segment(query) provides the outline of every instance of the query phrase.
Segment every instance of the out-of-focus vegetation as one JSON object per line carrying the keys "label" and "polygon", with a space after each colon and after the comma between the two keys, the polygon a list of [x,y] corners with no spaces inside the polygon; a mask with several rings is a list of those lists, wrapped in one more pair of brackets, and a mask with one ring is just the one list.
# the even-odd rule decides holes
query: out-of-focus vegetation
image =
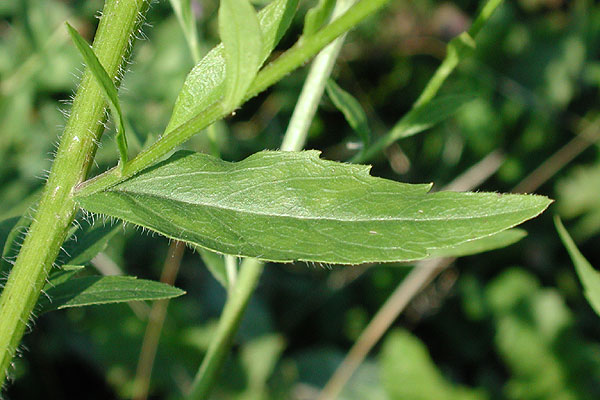
{"label": "out-of-focus vegetation", "polygon": [[[462,62],[443,87],[443,93],[470,93],[475,97],[454,117],[428,131],[394,144],[372,161],[374,175],[412,183],[431,182],[441,188],[492,151],[501,152],[505,160],[497,172],[479,189],[507,192],[516,187],[558,199],[552,211],[561,215],[591,264],[599,267],[600,198],[599,119],[600,53],[600,7],[590,0],[522,0],[503,3],[479,35],[475,55]],[[413,301],[343,391],[343,399],[600,399],[600,320],[586,301],[572,265],[552,225],[551,212],[523,226],[530,234],[516,245],[491,253],[459,259]],[[214,396],[218,399],[314,399],[370,319],[410,269],[408,265],[324,268],[300,264],[268,265],[248,309]],[[68,20],[89,40],[93,37],[102,1],[10,0],[0,2],[0,218],[21,215],[33,204],[50,162],[82,66],[81,58],[69,40],[63,21]],[[384,135],[410,107],[445,54],[445,43],[468,27],[480,1],[411,1],[399,0],[349,34],[334,73],[336,82],[360,101],[374,135]],[[24,341],[25,356],[17,359],[8,398],[123,398],[130,397],[148,311],[138,304],[71,309],[40,316]],[[131,147],[138,150],[165,128],[176,97],[193,62],[180,27],[166,0],[154,2],[133,54],[120,93]],[[187,250],[176,285],[188,293],[170,303],[153,372],[151,391],[153,398],[175,398],[187,388],[213,334],[226,292],[206,269],[199,255]],[[298,70],[216,127],[217,149],[225,160],[239,160],[259,150],[278,148],[307,71]],[[103,272],[116,267],[139,278],[159,279],[169,241],[126,228],[113,237],[104,253],[92,263]],[[307,148],[322,149],[325,158],[345,161],[352,157],[360,140],[326,96],[312,126]],[[217,41],[216,0],[193,0],[202,47],[209,50]],[[112,127],[99,149],[94,174],[115,164],[118,156]],[[280,46],[287,48],[302,33],[302,18],[313,1],[301,1],[297,18]],[[195,151],[215,152],[207,135],[197,135],[186,145]]]}

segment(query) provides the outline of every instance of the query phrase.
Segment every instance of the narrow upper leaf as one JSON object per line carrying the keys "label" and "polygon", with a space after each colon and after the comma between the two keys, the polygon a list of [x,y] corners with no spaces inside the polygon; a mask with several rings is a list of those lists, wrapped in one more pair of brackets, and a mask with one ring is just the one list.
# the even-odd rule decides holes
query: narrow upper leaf
{"label": "narrow upper leaf", "polygon": [[334,0],[319,0],[319,2],[312,8],[308,10],[306,14],[305,19],[303,30],[303,36],[306,37],[310,36],[317,32],[325,23],[329,18],[335,5],[336,1]]}
{"label": "narrow upper leaf", "polygon": [[231,109],[238,106],[243,99],[248,88],[256,75],[261,64],[262,36],[261,30],[255,9],[248,0],[220,0],[219,17],[219,32],[224,48],[224,55],[226,67],[225,86],[225,92],[223,102],[224,109]]}
{"label": "narrow upper leaf", "polygon": [[83,57],[89,69],[101,88],[106,100],[109,105],[112,115],[116,122],[116,140],[121,160],[121,166],[127,162],[127,143],[125,133],[125,126],[118,97],[118,91],[113,81],[104,68],[96,56],[92,48],[78,32],[70,25],[66,23],[68,31],[75,45]]}
{"label": "narrow upper leaf", "polygon": [[63,265],[57,270],[52,271],[49,275],[46,284],[44,288],[44,292],[50,289],[67,281],[72,278],[78,273],[86,267],[79,265]]}
{"label": "narrow upper leaf", "polygon": [[37,312],[41,313],[64,308],[131,301],[152,300],[171,298],[183,295],[185,292],[179,289],[163,283],[154,281],[137,279],[129,276],[90,276],[92,277],[75,278],[68,280],[45,291],[45,296],[41,296],[37,305]]}
{"label": "narrow upper leaf", "polygon": [[420,106],[414,108],[406,114],[393,128],[388,134],[389,140],[393,141],[419,133],[443,121],[454,114],[464,105],[475,98],[472,94],[452,94],[433,99],[432,101]]}
{"label": "narrow upper leaf", "polygon": [[555,217],[555,225],[560,237],[570,256],[575,266],[576,271],[584,288],[584,293],[586,298],[598,315],[600,315],[600,271],[596,270],[592,266],[581,253],[562,223],[559,217]]}
{"label": "narrow upper leaf", "polygon": [[352,160],[356,162],[363,162],[368,160],[388,146],[397,140],[411,136],[422,132],[434,126],[448,118],[454,114],[464,105],[475,98],[472,94],[453,94],[436,98],[422,105],[414,107],[397,122],[392,129],[369,148],[367,152],[363,154],[360,153]]}
{"label": "narrow upper leaf", "polygon": [[116,217],[151,229],[170,237],[226,254],[284,262],[298,260],[345,264],[414,260],[426,257],[430,249],[453,246],[463,242],[494,234],[518,224],[541,213],[552,201],[542,196],[441,192],[427,195],[430,185],[411,185],[369,176],[369,166],[344,164],[320,159],[317,151],[295,152],[265,152],[257,153],[238,163],[229,163],[207,155],[182,152],[134,177],[102,191],[85,196],[76,196],[76,200],[87,210]]}
{"label": "narrow upper leaf", "polygon": [[[225,90],[225,61],[223,45],[222,43],[211,50],[190,72],[178,97],[170,120],[165,132],[169,132],[181,125],[223,97]],[[298,0],[275,0],[258,13],[258,18],[262,35],[262,47],[259,51],[261,65],[266,60],[289,26],[295,13]]]}
{"label": "narrow upper leaf", "polygon": [[228,279],[226,269],[225,261],[223,255],[210,251],[200,248],[199,253],[205,265],[209,271],[213,276],[224,288],[229,288]]}
{"label": "narrow upper leaf", "polygon": [[344,90],[331,79],[327,83],[326,88],[328,96],[336,107],[344,114],[345,118],[351,127],[359,136],[363,144],[363,148],[366,148],[369,142],[371,135],[366,115],[360,103],[349,93]]}

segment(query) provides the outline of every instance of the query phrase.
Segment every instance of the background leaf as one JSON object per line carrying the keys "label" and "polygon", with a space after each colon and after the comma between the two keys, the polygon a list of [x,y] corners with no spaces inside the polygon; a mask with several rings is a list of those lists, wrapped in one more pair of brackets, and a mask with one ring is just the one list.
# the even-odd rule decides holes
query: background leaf
{"label": "background leaf", "polygon": [[565,228],[559,217],[555,217],[555,225],[559,235],[573,262],[578,276],[584,288],[584,292],[585,296],[596,313],[600,316],[600,272],[593,268],[592,266],[581,253]]}
{"label": "background leaf", "polygon": [[66,308],[131,301],[152,300],[171,298],[183,295],[184,291],[160,282],[138,279],[134,277],[124,276],[93,276],[71,279],[46,290],[45,296],[40,296],[37,307],[39,313]]}
{"label": "background leaf", "polygon": [[365,150],[369,142],[371,134],[366,115],[361,105],[352,95],[341,88],[333,80],[329,79],[326,86],[327,93],[332,102],[343,114],[346,120],[352,128],[358,135],[362,142]]}
{"label": "background leaf", "polygon": [[205,265],[212,275],[224,288],[228,288],[228,280],[225,263],[224,256],[220,254],[200,248],[198,250],[203,261]]}
{"label": "background leaf", "polygon": [[390,399],[419,400],[429,399],[452,400],[482,400],[488,398],[483,392],[453,384],[444,377],[437,368],[430,356],[427,348],[419,339],[404,330],[393,330],[386,338],[381,353],[380,372],[382,376],[382,382],[388,394]]}
{"label": "background leaf", "polygon": [[592,236],[600,232],[600,164],[596,163],[591,165],[579,166],[572,169],[570,173],[557,182],[556,186],[558,211],[561,217],[569,219],[580,217],[570,229],[570,234],[578,241]]}
{"label": "background leaf", "polygon": [[443,121],[456,113],[466,104],[476,98],[471,94],[452,94],[438,97],[422,105],[416,106],[406,113],[393,127],[390,131],[380,138],[364,154],[360,153],[352,160],[359,163],[370,159],[395,141],[415,135],[428,129]]}
{"label": "background leaf", "polygon": [[[224,96],[225,86],[225,62],[223,45],[221,44],[211,50],[192,70],[188,75],[181,91],[176,101],[173,112],[165,132],[169,132],[190,119]],[[296,11],[298,0],[274,0],[257,14],[260,26],[263,46],[259,51],[261,63],[265,61],[279,41],[289,26]]]}
{"label": "background leaf", "polygon": [[317,5],[307,11],[305,18],[303,30],[303,36],[307,37],[312,35],[320,29],[329,18],[334,7],[336,2],[335,0],[318,0]]}
{"label": "background leaf", "polygon": [[[503,362],[510,376],[502,388],[502,398],[513,400],[562,399],[595,399],[600,393],[600,387],[597,380],[597,372],[600,367],[599,347],[597,341],[589,341],[581,332],[577,332],[574,328],[579,323],[567,306],[566,302],[557,289],[552,287],[543,287],[538,279],[525,269],[512,267],[504,270],[486,286],[482,294],[494,326],[490,327],[495,345],[495,352]],[[470,336],[473,341],[476,335]]]}
{"label": "background leaf", "polygon": [[63,244],[63,252],[56,262],[60,265],[66,264],[77,265],[85,265],[91,261],[95,256],[106,248],[108,241],[120,230],[122,230],[122,224],[106,224],[101,221],[93,225],[86,225],[83,229],[75,231],[67,241]]}
{"label": "background leaf", "polygon": [[256,75],[261,64],[262,34],[256,12],[248,0],[221,0],[219,11],[219,32],[224,48],[224,55],[226,67],[225,88],[223,107],[227,110],[237,107],[243,99],[248,88]]}
{"label": "background leaf", "polygon": [[0,276],[10,270],[13,262],[19,251],[21,242],[31,222],[31,218],[25,216],[20,217],[15,217],[4,220],[0,223],[0,247],[2,250],[2,255],[0,259]]}
{"label": "background leaf", "polygon": [[424,259],[432,248],[447,247],[500,232],[539,214],[551,203],[543,196],[442,192],[427,194],[431,185],[410,185],[369,176],[369,166],[344,164],[320,159],[317,151],[295,152],[272,152],[265,151],[253,155],[238,163],[229,163],[205,154],[180,152],[170,159],[104,191],[75,198],[88,211],[112,216],[143,226],[172,238],[192,243],[220,253],[280,261],[299,260],[343,264]]}
{"label": "background leaf", "polygon": [[84,269],[85,267],[81,265],[63,265],[57,270],[52,271],[49,275],[45,286],[43,291],[46,291],[52,288],[69,280],[75,275]]}
{"label": "background leaf", "polygon": [[2,255],[6,252],[5,248],[11,244],[8,240],[11,232],[20,219],[20,217],[13,217],[0,221],[0,249],[2,249]]}

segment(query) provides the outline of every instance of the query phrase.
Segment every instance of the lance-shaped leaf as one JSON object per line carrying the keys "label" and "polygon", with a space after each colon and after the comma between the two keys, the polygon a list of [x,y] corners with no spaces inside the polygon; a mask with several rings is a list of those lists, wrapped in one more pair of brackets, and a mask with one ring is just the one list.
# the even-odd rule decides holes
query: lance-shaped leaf
{"label": "lance-shaped leaf", "polygon": [[8,249],[12,242],[12,236],[15,236],[14,229],[22,217],[13,217],[0,221],[0,249],[2,249],[2,256],[8,253]]}
{"label": "lance-shaped leaf", "polygon": [[127,276],[93,276],[87,277],[70,279],[46,290],[44,295],[39,298],[36,310],[40,313],[64,308],[132,301],[155,300],[177,297],[186,293],[182,290],[160,282],[139,279]]}
{"label": "lance-shaped leaf", "polygon": [[125,133],[125,126],[118,97],[118,93],[115,84],[102,65],[96,56],[92,48],[78,32],[70,25],[66,23],[67,28],[73,42],[83,57],[88,68],[98,83],[110,108],[112,115],[115,120],[116,130],[116,139],[117,145],[120,155],[122,167],[127,161],[127,143]]}
{"label": "lance-shaped leaf", "polygon": [[226,69],[224,97],[222,101],[224,109],[228,110],[237,107],[243,99],[248,88],[256,75],[261,64],[262,35],[255,9],[248,0],[220,0],[219,14],[218,18],[220,35],[224,48],[224,54]]}
{"label": "lance-shaped leaf", "polygon": [[85,267],[81,265],[63,265],[57,270],[52,271],[49,275],[46,284],[44,288],[44,292],[71,279],[78,273],[82,271]]}
{"label": "lance-shaped leaf", "polygon": [[346,164],[319,159],[319,151],[291,152],[276,152],[264,151],[253,155],[240,162],[229,163],[208,155],[182,152],[128,180],[91,195],[74,197],[82,207],[92,212],[113,216],[153,230],[172,238],[192,243],[220,253],[284,262],[298,260],[343,264],[413,260],[426,257],[430,249],[453,246],[463,242],[495,234],[540,214],[552,202],[543,196],[443,192],[428,194],[431,184],[411,185],[369,176],[369,166]]}
{"label": "lance-shaped leaf", "polygon": [[600,271],[594,269],[584,256],[580,252],[575,243],[562,223],[559,217],[555,217],[555,225],[560,237],[570,256],[575,266],[576,271],[583,286],[585,296],[592,307],[599,316],[600,314]]}
{"label": "lance-shaped leaf", "polygon": [[[224,96],[225,88],[225,61],[223,43],[211,50],[192,70],[187,77],[183,87],[176,101],[172,116],[165,131],[167,133],[184,123]],[[289,26],[296,11],[298,0],[275,0],[258,13],[258,19],[262,35],[262,47],[259,51],[261,65],[266,60]]]}
{"label": "lance-shaped leaf", "polygon": [[392,129],[368,148],[366,152],[358,154],[353,160],[355,162],[364,162],[369,160],[385,148],[397,140],[418,134],[432,127],[445,120],[454,114],[464,105],[475,98],[473,94],[452,94],[436,98],[422,105],[416,106],[407,113],[396,123]]}
{"label": "lance-shaped leaf", "polygon": [[306,37],[313,35],[315,33],[323,26],[330,16],[335,5],[336,1],[334,0],[319,0],[317,4],[312,8],[308,10],[306,14],[305,19],[303,30],[303,36]]}
{"label": "lance-shaped leaf", "polygon": [[227,288],[229,284],[228,283],[225,260],[223,256],[219,254],[200,248],[199,253],[205,265],[209,271],[218,282],[225,288]]}
{"label": "lance-shaped leaf", "polygon": [[360,103],[349,93],[344,90],[331,79],[327,81],[326,90],[329,97],[338,110],[342,112],[346,120],[353,130],[357,133],[363,144],[363,148],[366,148],[370,140],[371,134],[366,115]]}

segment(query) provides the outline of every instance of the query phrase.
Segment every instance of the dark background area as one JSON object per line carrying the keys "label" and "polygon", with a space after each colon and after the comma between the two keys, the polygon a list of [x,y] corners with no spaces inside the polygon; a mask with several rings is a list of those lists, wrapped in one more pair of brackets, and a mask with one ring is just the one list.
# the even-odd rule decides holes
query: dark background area
{"label": "dark background area", "polygon": [[[509,192],[558,151],[550,166],[559,168],[552,177],[535,179],[535,192],[557,200],[546,213],[523,225],[529,236],[508,248],[459,259],[416,297],[358,371],[341,397],[348,399],[600,399],[600,320],[586,301],[572,265],[553,227],[552,216],[559,214],[592,265],[600,266],[600,165],[599,161],[600,5],[584,0],[506,0],[479,35],[475,55],[462,62],[439,93],[473,92],[477,97],[451,118],[425,132],[396,143],[372,161],[374,175],[411,183],[433,182],[440,188],[495,150],[505,158],[499,170],[475,190]],[[301,264],[269,264],[252,299],[213,398],[220,399],[309,399],[324,385],[367,323],[411,269],[407,264],[340,267]],[[43,182],[83,66],[81,58],[67,36],[63,21],[72,22],[87,40],[92,39],[102,1],[12,0],[0,2],[0,218],[25,212]],[[366,111],[374,136],[384,135],[409,109],[445,55],[445,43],[468,27],[482,3],[478,1],[400,1],[395,1],[349,34],[333,75],[339,85],[355,96]],[[146,322],[126,304],[57,311],[37,318],[26,335],[5,396],[11,399],[48,398],[129,398]],[[193,63],[183,35],[167,1],[153,2],[120,91],[124,112],[140,145],[157,136],[165,128],[178,92]],[[176,284],[188,294],[171,301],[154,368],[151,399],[176,398],[190,383],[214,332],[226,293],[204,266],[199,254],[187,249]],[[217,125],[219,149],[224,159],[236,161],[262,149],[278,149],[308,68],[301,68],[244,106],[236,115]],[[165,238],[138,231],[129,226],[111,240],[103,255],[129,275],[158,280],[169,244]],[[322,150],[324,158],[349,161],[358,138],[326,96],[311,127],[307,148]],[[207,50],[218,42],[215,0],[194,0],[202,46]],[[98,153],[95,174],[117,164],[112,124]],[[314,1],[301,1],[298,14],[275,54],[287,49],[301,34],[304,14]],[[185,145],[191,150],[210,152],[210,142],[202,133]],[[587,139],[572,161],[561,156],[577,137]],[[265,368],[265,376],[254,376],[256,369]]]}

